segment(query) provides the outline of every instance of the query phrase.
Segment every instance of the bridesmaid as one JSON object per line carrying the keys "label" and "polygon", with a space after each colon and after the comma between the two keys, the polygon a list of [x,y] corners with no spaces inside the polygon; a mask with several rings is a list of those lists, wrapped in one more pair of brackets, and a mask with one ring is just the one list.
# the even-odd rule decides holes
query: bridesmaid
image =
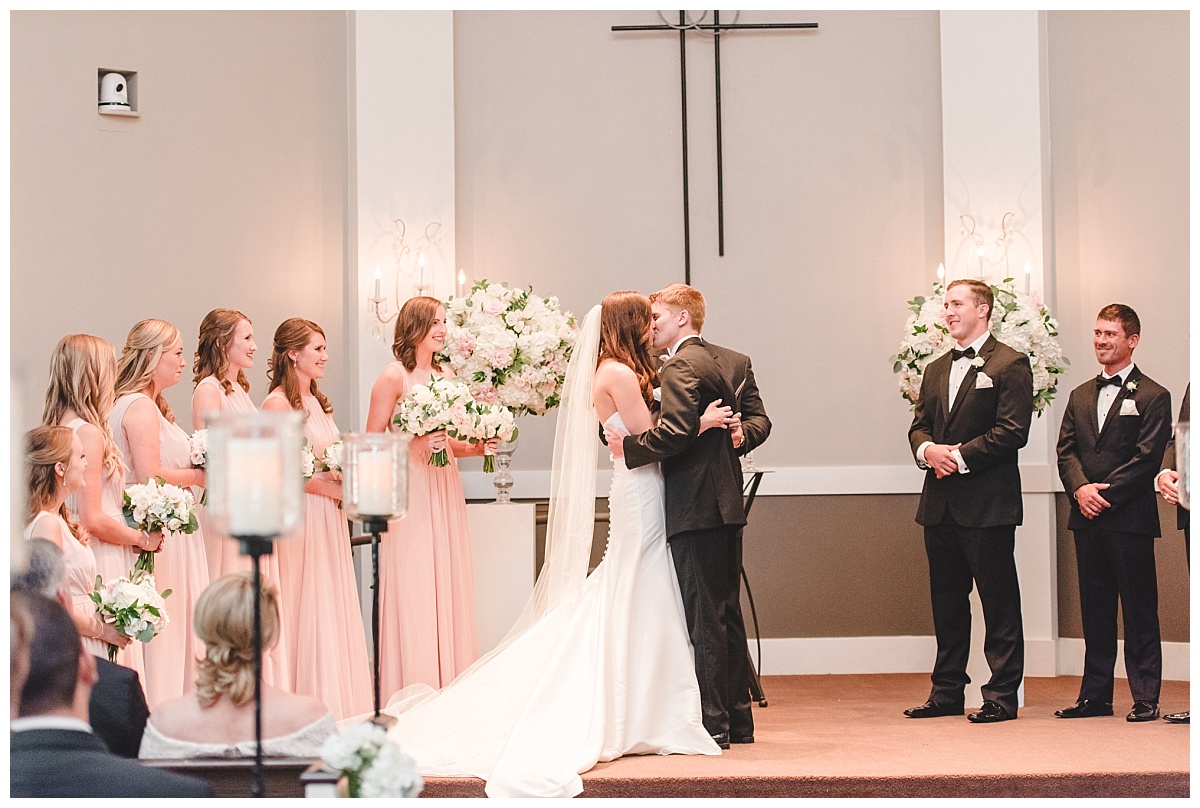
{"label": "bridesmaid", "polygon": [[[52,355],[42,424],[66,426],[78,435],[86,457],[93,458],[84,469],[84,487],[68,496],[67,507],[78,518],[85,533],[98,540],[92,543],[98,574],[107,582],[130,574],[140,550],[161,551],[163,538],[160,532],[147,533],[128,527],[122,513],[125,467],[111,431],[110,418],[113,407],[117,364],[113,347],[101,338],[84,334],[73,334],[62,337]],[[117,662],[136,671],[142,683],[146,684],[145,645],[133,641],[118,654]]]}
{"label": "bridesmaid", "polygon": [[81,440],[71,429],[61,426],[40,426],[26,434],[28,497],[28,521],[23,534],[26,540],[37,538],[52,542],[62,550],[65,569],[63,586],[70,604],[71,613],[86,650],[94,655],[106,657],[108,644],[123,648],[130,644],[130,639],[123,636],[97,616],[94,602],[88,596],[95,586],[96,560],[88,537],[71,518],[65,505],[68,495],[86,487],[85,470],[88,465]]}
{"label": "bridesmaid", "polygon": [[[317,698],[329,708],[337,720],[369,712],[373,704],[372,680],[353,566],[346,519],[337,506],[341,498],[341,481],[322,472],[315,474],[305,485],[303,528],[299,534],[279,543],[276,549],[279,558],[285,634],[290,638],[291,679],[296,693]],[[332,406],[318,387],[327,360],[325,334],[317,324],[300,318],[289,318],[276,329],[269,371],[270,391],[262,406],[264,411],[286,412],[294,409],[305,413],[304,435],[316,457],[340,437],[332,416]]]}
{"label": "bridesmaid", "polygon": [[[251,321],[240,311],[218,308],[209,312],[200,323],[198,345],[193,366],[195,388],[192,399],[192,420],[195,431],[207,428],[207,418],[218,412],[250,413],[258,410],[248,394],[250,386],[245,373],[251,368],[257,350]],[[199,518],[203,531],[210,580],[215,581],[231,573],[249,571],[252,567],[249,557],[240,555],[237,541],[215,531],[206,522],[205,508],[199,507]],[[263,678],[268,685],[287,691],[292,689],[287,659],[288,638],[281,632],[277,644],[263,655]],[[277,554],[266,555],[262,563],[262,574],[275,583],[280,580]]]}
{"label": "bridesmaid", "polygon": [[[380,569],[381,694],[386,695],[419,682],[437,689],[447,685],[477,657],[473,572],[464,492],[456,462],[439,468],[427,464],[431,453],[445,447],[453,458],[495,452],[496,441],[473,444],[448,438],[444,431],[413,438],[409,448],[407,516],[389,526],[389,541],[382,542]],[[446,333],[446,313],[440,301],[430,297],[414,297],[405,303],[396,320],[393,345],[395,361],[386,366],[372,388],[366,431],[379,433],[389,428],[398,403],[414,385],[428,384],[432,375],[446,375],[434,361],[434,354],[441,350]]]}
{"label": "bridesmaid", "polygon": [[[129,333],[119,362],[115,393],[118,397],[110,419],[114,438],[125,459],[127,484],[140,484],[152,477],[161,477],[168,485],[204,487],[204,471],[191,467],[188,435],[178,424],[162,392],[178,382],[186,365],[180,334],[172,324],[156,319],[146,319],[136,324]],[[192,631],[192,613],[196,602],[209,582],[203,530],[169,538],[155,562],[155,580],[160,590],[173,590],[167,604],[170,621],[165,630],[146,646],[146,697],[151,710],[161,703],[178,697],[192,688],[196,677],[196,660],[205,650]]]}

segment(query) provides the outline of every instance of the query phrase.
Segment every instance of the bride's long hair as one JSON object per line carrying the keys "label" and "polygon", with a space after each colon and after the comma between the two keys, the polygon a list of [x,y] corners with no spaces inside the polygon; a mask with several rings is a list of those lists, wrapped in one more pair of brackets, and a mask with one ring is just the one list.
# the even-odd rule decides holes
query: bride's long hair
{"label": "bride's long hair", "polygon": [[651,406],[657,372],[654,366],[651,354],[651,336],[652,312],[649,299],[637,291],[618,291],[608,295],[601,303],[599,359],[612,359],[631,368],[638,379],[644,401]]}

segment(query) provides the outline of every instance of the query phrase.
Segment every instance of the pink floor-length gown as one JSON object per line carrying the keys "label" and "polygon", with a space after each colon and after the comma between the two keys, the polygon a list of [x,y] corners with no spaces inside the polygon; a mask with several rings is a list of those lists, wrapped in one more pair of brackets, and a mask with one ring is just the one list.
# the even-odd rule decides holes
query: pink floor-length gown
{"label": "pink floor-length gown", "polygon": [[[199,528],[195,533],[166,536],[162,550],[156,555],[154,576],[158,591],[172,590],[165,603],[169,620],[167,627],[145,647],[146,667],[146,699],[151,712],[159,705],[195,689],[196,660],[205,654],[204,644],[195,636],[192,625],[195,604],[209,582],[203,530]],[[169,421],[159,411],[160,464],[167,469],[191,468],[188,434],[176,424]],[[128,393],[117,400],[110,420],[114,438],[122,453],[127,470],[127,484],[144,484],[146,480],[135,479],[132,467],[132,455],[121,423],[129,407],[138,397],[149,399],[144,393]]]}
{"label": "pink floor-length gown", "polygon": [[[373,710],[372,677],[354,573],[347,521],[337,502],[325,496],[304,493],[303,529],[277,545],[284,616],[284,633],[290,638],[289,655],[294,692],[319,699],[338,720]],[[314,396],[302,398],[306,414],[304,435],[315,455],[319,457],[327,446],[341,438],[331,415],[324,412]],[[277,390],[269,395],[285,400],[281,391]]]}
{"label": "pink floor-length gown", "polygon": [[[473,570],[464,491],[452,448],[447,449],[452,462],[443,468],[428,465],[429,452],[414,444],[410,446],[408,469],[408,506],[405,518],[391,521],[380,550],[380,579],[381,693],[385,702],[393,692],[421,682],[436,689],[445,686],[477,659]],[[423,382],[397,363],[404,377],[404,393]]]}
{"label": "pink floor-length gown", "polygon": [[[251,572],[253,567],[250,556],[240,555],[238,540],[217,531],[208,521],[207,510],[203,505],[197,505],[198,517],[204,536],[205,549],[210,581],[215,581],[226,575],[237,572]],[[285,624],[282,613],[282,595],[278,600],[281,616],[281,629],[278,641],[275,646],[263,655],[263,681],[267,684],[288,692],[292,691],[290,670],[288,662],[288,635],[282,628]],[[220,380],[211,375],[202,379],[196,386],[208,384],[215,386],[220,394],[221,412],[252,413],[259,411],[248,394],[240,385],[233,383],[231,393],[226,394]],[[263,557],[261,561],[261,574],[280,587],[279,561],[276,552]]]}
{"label": "pink floor-length gown", "polygon": [[[131,545],[118,545],[105,542],[94,536],[91,544],[96,566],[96,572],[106,584],[115,579],[128,576],[138,558],[139,550]],[[104,514],[122,525],[126,524],[122,509],[123,502],[124,478],[118,473],[105,476],[102,492],[102,510]],[[144,688],[147,680],[144,650],[144,644],[135,640],[117,653],[116,662],[136,671]],[[78,519],[79,513],[78,493],[68,496],[67,507]],[[76,432],[86,423],[82,418],[77,418],[65,425]],[[91,462],[103,464],[103,458],[97,458]]]}
{"label": "pink floor-length gown", "polygon": [[[95,556],[90,544],[84,545],[74,536],[69,527],[59,514],[43,510],[36,515],[25,528],[23,534],[26,540],[30,539],[38,522],[46,518],[57,520],[61,532],[64,567],[64,583],[74,612],[91,616],[95,615],[96,605],[88,596],[94,589],[97,572]],[[81,637],[84,649],[93,655],[107,657],[107,643],[91,637]]]}

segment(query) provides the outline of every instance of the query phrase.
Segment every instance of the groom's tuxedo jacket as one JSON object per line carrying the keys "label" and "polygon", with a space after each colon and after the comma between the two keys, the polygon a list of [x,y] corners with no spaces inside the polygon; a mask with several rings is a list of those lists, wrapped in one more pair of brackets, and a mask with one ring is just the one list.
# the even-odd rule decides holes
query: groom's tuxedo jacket
{"label": "groom's tuxedo jacket", "polygon": [[739,459],[727,429],[710,429],[699,435],[699,417],[712,401],[719,398],[728,403],[735,401],[735,392],[715,353],[697,337],[683,342],[673,357],[665,362],[660,372],[661,394],[661,411],[658,425],[638,435],[625,437],[623,444],[626,465],[629,469],[661,461],[665,484],[666,531],[668,538],[687,531],[745,526],[746,522],[742,493],[742,476]]}
{"label": "groom's tuxedo jacket", "polygon": [[[1060,476],[1071,503],[1068,528],[1072,530],[1101,529],[1154,537],[1161,535],[1154,479],[1161,466],[1165,447],[1171,436],[1171,416],[1170,393],[1147,376],[1135,364],[1114,400],[1102,428],[1098,428],[1098,388],[1091,378],[1071,392],[1061,427],[1057,449]],[[1112,505],[1092,520],[1083,516],[1073,495],[1078,488],[1088,483],[1107,483],[1111,486],[1098,493]],[[1128,390],[1129,383],[1135,383],[1135,391]],[[1133,400],[1133,405],[1123,405],[1126,400]]]}
{"label": "groom's tuxedo jacket", "polygon": [[734,399],[722,402],[741,414],[743,441],[736,451],[740,455],[744,455],[763,443],[769,435],[771,426],[757,386],[749,356],[706,341],[704,343],[716,358],[735,393]]}
{"label": "groom's tuxedo jacket", "polygon": [[1018,452],[1027,442],[1032,417],[1033,391],[1030,358],[989,336],[977,355],[984,359],[982,366],[970,366],[960,386],[952,408],[948,399],[952,357],[950,351],[927,365],[909,434],[913,456],[924,442],[958,445],[969,474],[955,473],[938,480],[932,468],[927,472],[916,519],[923,526],[937,526],[949,514],[961,527],[978,528],[1020,524],[1023,517]]}

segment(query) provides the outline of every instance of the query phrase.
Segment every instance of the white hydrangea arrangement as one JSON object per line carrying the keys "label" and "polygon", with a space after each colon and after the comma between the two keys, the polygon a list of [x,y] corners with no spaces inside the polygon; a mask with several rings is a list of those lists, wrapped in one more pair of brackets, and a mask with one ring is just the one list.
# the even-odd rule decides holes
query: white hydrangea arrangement
{"label": "white hydrangea arrangement", "polygon": [[415,762],[388,738],[387,731],[381,726],[369,722],[353,725],[326,739],[319,753],[327,767],[340,771],[347,777],[349,796],[353,798],[364,797],[389,797],[414,798],[423,790],[424,779],[416,772]]}
{"label": "white hydrangea arrangement", "polygon": [[[105,585],[101,577],[97,576],[94,589],[88,596],[96,604],[98,616],[105,622],[112,624],[119,634],[147,644],[170,623],[164,601],[173,591],[169,589],[158,594],[154,575],[143,572],[134,572],[128,577],[117,578]],[[115,662],[118,649],[115,645],[107,644],[108,659]]]}
{"label": "white hydrangea arrangement", "polygon": [[[162,477],[148,478],[147,483],[128,486],[124,491],[123,506],[126,522],[136,529],[149,532],[162,531],[164,538],[193,533],[199,528],[194,498],[190,490],[166,483]],[[133,570],[154,573],[155,554],[148,550],[142,550]]]}
{"label": "white hydrangea arrangement", "polygon": [[514,289],[503,283],[495,284],[483,279],[475,282],[467,296],[450,298],[445,304],[447,315],[447,334],[442,352],[435,357],[458,378],[466,382],[474,399],[483,404],[502,404],[518,415],[525,413],[541,415],[558,405],[569,358],[577,336],[577,327],[573,316],[560,310],[557,297],[540,297],[528,289]]}
{"label": "white hydrangea arrangement", "polygon": [[[997,340],[1029,356],[1033,372],[1034,412],[1039,415],[1049,406],[1057,392],[1057,377],[1070,365],[1057,340],[1057,323],[1036,295],[1015,292],[1009,277],[997,285],[991,285],[995,301],[989,329]],[[944,322],[944,302],[945,288],[940,282],[935,284],[930,297],[919,296],[907,302],[911,312],[905,327],[906,334],[898,354],[892,357],[893,370],[898,376],[901,394],[913,406],[918,398],[924,370],[929,363],[950,349],[954,343]]]}

